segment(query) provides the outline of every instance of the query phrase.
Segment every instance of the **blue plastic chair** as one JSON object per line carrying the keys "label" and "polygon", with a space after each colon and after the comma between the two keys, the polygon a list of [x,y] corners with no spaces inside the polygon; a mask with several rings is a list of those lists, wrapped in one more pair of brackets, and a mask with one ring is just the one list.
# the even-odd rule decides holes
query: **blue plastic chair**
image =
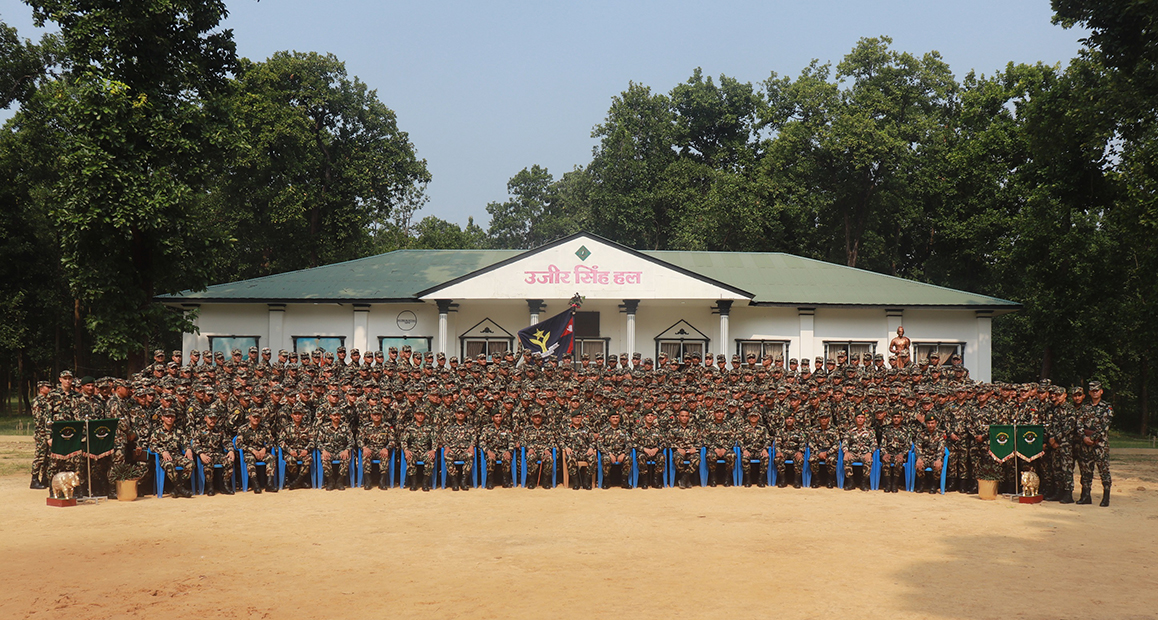
{"label": "blue plastic chair", "polygon": [[706,446],[700,446],[700,475],[701,487],[706,487],[708,478],[708,467],[706,461],[707,457]]}
{"label": "blue plastic chair", "polygon": [[940,478],[940,490],[942,495],[944,495],[946,491],[947,475],[949,456],[949,448],[945,446],[943,454],[942,468]]}
{"label": "blue plastic chair", "polygon": [[665,448],[665,459],[666,465],[664,475],[665,473],[665,486],[669,488],[675,486],[676,469],[676,465],[674,461],[674,451],[670,448]]}
{"label": "blue plastic chair", "polygon": [[882,467],[879,448],[873,451],[873,461],[870,470],[870,490],[879,490],[879,485]]}
{"label": "blue plastic chair", "polygon": [[313,488],[318,489],[322,488],[324,484],[324,473],[321,464],[321,451],[315,448],[313,451],[312,463],[315,465],[312,468],[311,473]]}
{"label": "blue plastic chair", "polygon": [[915,487],[916,473],[916,459],[915,448],[911,446],[905,464],[906,486],[908,492],[913,492]]}
{"label": "blue plastic chair", "polygon": [[[485,451],[480,448],[476,448],[479,454],[479,466],[476,470],[480,482],[477,486],[485,487],[488,482],[489,475],[487,471]],[[495,468],[499,469],[506,464],[501,457],[501,451],[496,452]],[[512,471],[512,479],[514,479],[514,475]]]}
{"label": "blue plastic chair", "polygon": [[802,481],[803,487],[807,488],[811,486],[811,482],[812,476],[810,464],[811,462],[811,450],[810,446],[806,446],[803,456],[803,463],[801,464],[802,474]]}
{"label": "blue plastic chair", "polygon": [[[448,473],[449,465],[446,463],[441,451],[439,451],[439,459],[441,463],[441,488],[444,489],[447,487]],[[469,483],[476,487],[475,481],[477,476],[477,467],[472,472],[472,479]],[[462,460],[454,460],[452,464],[456,466],[463,466],[466,462]],[[477,463],[477,457],[475,459]]]}
{"label": "blue plastic chair", "polygon": [[773,460],[774,448],[770,445],[767,450],[767,482],[768,486],[774,486],[776,473]]}
{"label": "blue plastic chair", "polygon": [[602,489],[603,483],[603,479],[602,456],[601,451],[596,450],[597,457],[596,476],[596,487]]}
{"label": "blue plastic chair", "polygon": [[844,488],[846,477],[844,471],[844,455],[843,444],[842,442],[838,444],[837,464],[836,468],[837,486],[842,489]]}

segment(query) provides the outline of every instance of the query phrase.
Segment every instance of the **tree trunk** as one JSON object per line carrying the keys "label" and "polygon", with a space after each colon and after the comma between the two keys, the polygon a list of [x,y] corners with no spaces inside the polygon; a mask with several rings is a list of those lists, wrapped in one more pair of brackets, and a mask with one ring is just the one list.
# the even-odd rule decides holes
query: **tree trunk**
{"label": "tree trunk", "polygon": [[1052,359],[1053,355],[1052,349],[1052,345],[1046,345],[1043,351],[1042,362],[1040,372],[1039,379],[1049,379],[1052,372]]}
{"label": "tree trunk", "polygon": [[1140,389],[1140,410],[1141,414],[1140,433],[1145,437],[1148,433],[1148,357],[1143,353],[1140,362],[1141,388]]}
{"label": "tree trunk", "polygon": [[74,298],[74,349],[73,353],[74,363],[74,372],[81,374],[81,354],[83,341],[82,338],[80,300]]}

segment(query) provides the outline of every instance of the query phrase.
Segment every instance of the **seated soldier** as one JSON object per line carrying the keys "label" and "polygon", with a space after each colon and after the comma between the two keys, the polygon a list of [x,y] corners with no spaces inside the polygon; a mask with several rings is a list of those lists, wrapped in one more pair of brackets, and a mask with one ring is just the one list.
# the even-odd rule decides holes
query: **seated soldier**
{"label": "seated soldier", "polygon": [[908,428],[904,424],[903,415],[900,410],[895,410],[892,415],[892,423],[882,429],[880,445],[882,472],[884,492],[898,492],[899,477],[903,474],[903,468],[912,443]]}
{"label": "seated soldier", "polygon": [[621,468],[621,488],[630,488],[630,476],[632,465],[630,450],[631,435],[622,425],[620,412],[612,410],[608,417],[608,425],[601,430],[596,442],[602,457],[603,489],[608,489],[611,468],[618,464]]}
{"label": "seated soldier", "polygon": [[379,474],[377,484],[378,488],[382,490],[388,489],[390,485],[389,475],[390,449],[393,442],[393,432],[383,421],[383,410],[379,407],[372,407],[369,412],[369,422],[364,426],[360,426],[358,432],[359,442],[362,452],[362,464],[363,486],[364,490],[369,490],[373,487],[372,472],[372,460],[379,460]]}
{"label": "seated soldier", "polygon": [[831,414],[829,410],[822,410],[819,417],[819,426],[811,430],[807,437],[810,448],[809,466],[812,471],[813,476],[810,487],[817,488],[819,484],[816,468],[820,461],[824,461],[827,479],[826,488],[834,488],[836,480],[835,475],[840,438],[838,433],[831,425]]}
{"label": "seated soldier", "polygon": [[[583,422],[583,414],[581,410],[576,409],[571,411],[570,424],[563,429],[560,434],[560,442],[566,464],[569,486],[576,491],[582,488],[589,490],[592,488],[591,479],[591,469],[596,460],[596,452],[591,434]],[[587,466],[580,468],[580,461],[586,462]]]}
{"label": "seated soldier", "polygon": [[[457,406],[454,411],[454,420],[443,429],[440,442],[442,451],[443,461],[448,471],[449,482],[452,490],[469,490],[471,483],[471,477],[475,440],[475,428],[466,421],[466,409],[461,406]],[[454,465],[456,461],[463,461],[461,466]]]}
{"label": "seated soldier", "polygon": [[806,442],[805,434],[795,425],[795,414],[790,412],[785,415],[783,428],[777,435],[775,445],[774,463],[777,471],[777,486],[782,488],[788,485],[785,470],[785,462],[791,458],[795,467],[793,487],[798,489],[802,487],[803,453]]}
{"label": "seated soldier", "polygon": [[532,489],[541,484],[544,488],[548,488],[553,469],[553,462],[551,450],[555,442],[551,432],[543,423],[543,412],[537,407],[530,412],[531,424],[523,428],[519,436],[519,444],[526,449],[526,461],[527,471],[526,488]]}
{"label": "seated soldier", "polygon": [[[712,411],[712,418],[705,426],[701,434],[702,442],[707,449],[708,481],[709,486],[715,487],[719,479],[725,486],[732,487],[732,478],[731,473],[734,467],[735,459],[736,434],[730,422],[724,419],[728,412],[723,408],[718,407]],[[723,460],[724,470],[720,471],[718,460]]]}
{"label": "seated soldier", "polygon": [[[163,470],[172,480],[174,485],[171,493],[173,497],[193,497],[189,485],[193,455],[192,450],[188,448],[188,442],[184,430],[176,425],[176,411],[170,408],[165,410],[161,414],[161,423],[153,432],[148,445],[153,452],[160,455]],[[177,471],[176,467],[181,467],[183,471]]]}
{"label": "seated soldier", "polygon": [[222,470],[222,492],[229,495],[234,493],[232,476],[234,457],[234,453],[226,439],[225,434],[218,424],[218,413],[213,410],[207,410],[204,418],[205,424],[198,429],[192,441],[193,452],[203,465],[205,495],[212,496],[216,495],[215,465],[220,465]]}
{"label": "seated soldier", "polygon": [[282,456],[285,461],[287,483],[286,488],[291,489],[305,488],[311,485],[308,479],[312,461],[312,453],[314,446],[314,432],[313,427],[305,422],[307,409],[305,405],[298,404],[291,409],[289,422],[284,426],[279,434]]}
{"label": "seated soldier", "polygon": [[751,460],[759,460],[759,467],[755,475],[757,487],[764,488],[766,484],[768,465],[768,448],[771,443],[767,429],[761,422],[760,413],[753,408],[748,411],[747,422],[738,433],[738,440],[741,450],[741,460],[743,472],[743,485],[750,488],[752,484]]}
{"label": "seated soldier", "polygon": [[[353,435],[341,409],[333,409],[329,411],[330,419],[329,423],[320,427],[317,432],[317,446],[320,451],[321,463],[323,469],[324,489],[329,490],[345,490],[345,483],[349,476],[349,471],[351,456],[356,448]],[[334,460],[338,461],[338,473],[333,473],[333,464]]]}
{"label": "seated soldier", "polygon": [[257,462],[266,462],[266,490],[273,492],[277,491],[275,470],[271,454],[273,446],[273,438],[268,427],[262,424],[261,409],[255,409],[249,412],[249,423],[239,430],[237,438],[237,447],[241,451],[247,471],[249,484],[253,489],[255,494],[260,494],[263,490],[258,479]]}
{"label": "seated soldier", "polygon": [[[496,484],[509,489],[512,485],[512,455],[516,445],[515,436],[508,426],[503,423],[504,414],[500,408],[491,415],[492,424],[485,426],[480,434],[479,444],[485,456],[487,474],[486,489],[493,489]],[[496,472],[496,466],[501,461],[502,469]]]}
{"label": "seated soldier", "polygon": [[[658,424],[658,419],[654,410],[648,410],[643,417],[643,424],[637,426],[633,435],[633,445],[636,450],[637,465],[639,472],[639,488],[646,488],[650,485],[656,488],[663,488],[664,483],[663,478],[666,463],[664,451],[664,436]],[[654,462],[654,470],[649,472],[649,461]]]}
{"label": "seated soldier", "polygon": [[[924,490],[931,494],[938,492],[940,485],[940,476],[943,465],[943,460],[945,445],[945,435],[937,426],[937,418],[931,414],[925,414],[925,428],[918,436],[916,442],[917,451],[916,470],[920,475],[916,479],[915,492],[922,492],[922,478],[924,483]],[[933,472],[925,472],[926,466],[932,466]]]}
{"label": "seated soldier", "polygon": [[692,488],[692,476],[698,471],[700,463],[699,442],[699,431],[690,423],[692,414],[686,409],[680,409],[676,417],[676,423],[668,430],[667,442],[673,451],[673,459],[678,478],[678,484],[681,489]]}
{"label": "seated soldier", "polygon": [[852,490],[854,485],[854,463],[859,462],[863,464],[862,472],[861,491],[870,491],[870,476],[873,453],[877,448],[876,433],[866,425],[866,415],[863,410],[857,412],[854,417],[854,426],[845,434],[844,445],[845,490]]}
{"label": "seated soldier", "polygon": [[417,465],[420,461],[424,463],[424,470],[421,482],[423,491],[430,491],[434,467],[436,459],[436,443],[435,430],[426,420],[426,413],[424,409],[420,408],[413,410],[413,419],[402,432],[400,438],[400,444],[407,466],[408,485],[411,491],[418,491],[419,481]]}

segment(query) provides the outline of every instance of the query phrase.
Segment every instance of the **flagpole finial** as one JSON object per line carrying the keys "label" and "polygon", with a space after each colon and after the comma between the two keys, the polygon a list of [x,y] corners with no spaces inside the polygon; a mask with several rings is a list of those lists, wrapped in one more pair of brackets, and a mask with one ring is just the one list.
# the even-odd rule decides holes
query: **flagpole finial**
{"label": "flagpole finial", "polygon": [[569,303],[572,307],[577,308],[581,307],[582,298],[577,291],[570,300]]}

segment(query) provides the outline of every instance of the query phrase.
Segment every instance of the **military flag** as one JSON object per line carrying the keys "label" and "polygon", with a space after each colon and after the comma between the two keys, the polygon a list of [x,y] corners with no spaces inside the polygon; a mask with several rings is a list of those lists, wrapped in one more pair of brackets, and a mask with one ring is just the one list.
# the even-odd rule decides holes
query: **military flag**
{"label": "military flag", "polygon": [[53,459],[67,459],[83,454],[84,433],[85,421],[73,421],[53,421],[51,427],[51,437],[52,443],[51,450]]}
{"label": "military flag", "polygon": [[1017,433],[1016,442],[1016,450],[1017,454],[1022,460],[1031,462],[1036,459],[1042,456],[1044,452],[1043,440],[1044,434],[1044,429],[1043,425],[1019,425],[1016,429]]}
{"label": "military flag", "polygon": [[572,353],[574,341],[574,314],[575,306],[571,306],[563,312],[519,331],[518,336],[521,346],[544,358],[551,355],[561,358],[566,354]]}
{"label": "military flag", "polygon": [[1014,435],[1014,429],[1013,425],[995,425],[989,426],[989,453],[997,462],[1005,462],[1014,456],[1016,443]]}
{"label": "military flag", "polygon": [[88,458],[97,459],[111,455],[114,451],[118,419],[98,419],[89,421],[89,428],[87,454]]}

